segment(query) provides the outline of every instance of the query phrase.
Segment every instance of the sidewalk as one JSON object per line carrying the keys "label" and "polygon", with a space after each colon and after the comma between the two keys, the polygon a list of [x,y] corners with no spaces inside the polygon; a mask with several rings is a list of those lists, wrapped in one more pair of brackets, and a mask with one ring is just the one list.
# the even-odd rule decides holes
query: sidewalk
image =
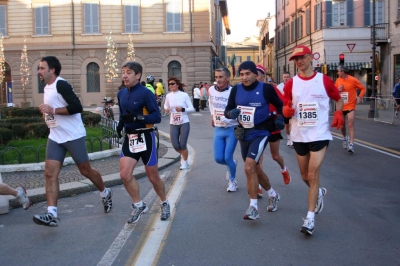
{"label": "sidewalk", "polygon": [[[45,190],[44,163],[37,164],[13,165],[0,166],[0,181],[9,185],[14,188],[20,186],[24,186],[27,190],[27,194],[33,203],[45,201]],[[101,173],[104,182],[107,187],[115,186],[122,184],[119,174],[119,157],[121,147],[108,151],[100,152],[93,154],[89,154],[92,167]],[[59,174],[60,190],[60,197],[68,197],[74,195],[96,190],[92,182],[81,175],[77,167],[66,159],[66,161]],[[158,153],[159,158],[158,165],[160,170],[165,168],[179,160],[179,154],[173,148],[170,142],[169,135],[160,131],[160,143]],[[145,176],[144,166],[141,159],[135,168],[134,173],[135,178],[138,179]],[[13,196],[0,196],[5,197],[10,201],[9,203],[11,208],[19,207],[19,204],[15,201]]]}

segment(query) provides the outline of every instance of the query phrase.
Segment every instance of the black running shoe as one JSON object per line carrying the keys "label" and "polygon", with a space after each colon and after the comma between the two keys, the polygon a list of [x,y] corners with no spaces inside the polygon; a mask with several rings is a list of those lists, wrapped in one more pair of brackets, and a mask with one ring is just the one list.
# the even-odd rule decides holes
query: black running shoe
{"label": "black running shoe", "polygon": [[58,218],[56,218],[50,213],[44,213],[46,214],[38,215],[34,215],[33,220],[36,224],[41,225],[53,227],[57,227],[58,225]]}
{"label": "black running shoe", "polygon": [[104,207],[104,212],[106,213],[110,212],[113,206],[112,201],[112,192],[110,188],[105,188],[108,190],[108,194],[107,197],[102,198],[102,202]]}

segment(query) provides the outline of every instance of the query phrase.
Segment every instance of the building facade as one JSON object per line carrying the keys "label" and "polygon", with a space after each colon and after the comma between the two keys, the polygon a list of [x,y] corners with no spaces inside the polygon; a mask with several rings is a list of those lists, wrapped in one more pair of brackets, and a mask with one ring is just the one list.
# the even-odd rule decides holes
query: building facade
{"label": "building facade", "polygon": [[236,84],[241,82],[239,75],[238,68],[240,64],[244,61],[254,61],[257,65],[260,61],[259,50],[259,37],[255,36],[245,38],[242,42],[227,42],[227,60],[228,64],[227,66],[231,73],[233,72],[232,62],[235,67],[235,75],[231,75],[231,85]]}
{"label": "building facade", "polygon": [[[62,65],[61,76],[71,83],[84,106],[99,105],[104,97],[116,95],[117,88],[121,83],[121,66],[128,60],[128,45],[131,38],[134,48],[134,60],[143,66],[142,81],[149,75],[153,75],[157,80],[161,78],[165,84],[168,78],[174,75],[179,77],[189,87],[197,81],[211,79],[213,68],[223,64],[225,57],[223,46],[226,34],[230,34],[227,4],[224,0],[74,0],[0,0],[0,32],[4,35],[5,79],[2,85],[3,92],[12,89],[12,102],[19,106],[24,102],[29,102],[31,106],[37,106],[43,102],[43,85],[38,78],[37,69],[42,56],[52,55],[58,57]],[[110,64],[106,64],[109,39],[111,37],[117,50],[115,65],[117,76],[111,79],[107,76]],[[29,71],[29,78],[25,90],[22,89],[21,74],[21,51],[26,39]],[[1,99],[7,98],[7,92]]]}
{"label": "building facade", "polygon": [[[381,0],[375,0],[376,5],[374,13],[372,9],[372,0],[362,0],[358,1],[350,0],[276,0],[276,9],[275,49],[276,53],[276,76],[280,82],[282,71],[288,71],[294,76],[297,72],[294,62],[288,61],[294,47],[301,44],[309,46],[314,54],[313,64],[316,70],[321,70],[321,66],[326,63],[328,67],[328,74],[334,81],[337,76],[337,67],[339,63],[339,54],[345,54],[345,64],[350,70],[350,74],[359,79],[367,88],[366,96],[370,96],[375,74],[372,73],[371,63],[372,51],[371,33],[372,18],[375,13],[375,23],[382,25],[383,30],[381,34],[386,34],[385,24],[388,16],[386,9],[387,1]],[[380,43],[388,42],[388,35],[379,39]],[[380,48],[377,44],[376,49],[379,58],[380,56]],[[378,88],[384,87],[382,82]]]}
{"label": "building facade", "polygon": [[275,31],[275,24],[276,20],[275,16],[268,16],[266,19],[257,21],[257,25],[260,31],[260,35],[259,38],[260,42],[259,49],[260,59],[260,63],[266,70],[266,76],[273,77],[276,81],[275,68],[275,47],[274,43]]}

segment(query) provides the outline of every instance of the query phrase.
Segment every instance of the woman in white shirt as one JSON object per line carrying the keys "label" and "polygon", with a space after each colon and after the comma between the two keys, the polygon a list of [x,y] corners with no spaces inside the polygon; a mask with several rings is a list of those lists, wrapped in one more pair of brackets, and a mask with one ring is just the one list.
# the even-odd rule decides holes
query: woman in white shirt
{"label": "woman in white shirt", "polygon": [[170,136],[172,145],[177,152],[181,154],[181,165],[180,169],[185,170],[189,169],[189,165],[187,161],[188,157],[187,142],[190,130],[190,126],[189,119],[187,113],[189,112],[193,112],[194,108],[190,99],[189,95],[184,91],[183,87],[187,87],[176,77],[172,77],[168,79],[168,86],[171,92],[167,94],[164,106],[166,113],[170,113]]}

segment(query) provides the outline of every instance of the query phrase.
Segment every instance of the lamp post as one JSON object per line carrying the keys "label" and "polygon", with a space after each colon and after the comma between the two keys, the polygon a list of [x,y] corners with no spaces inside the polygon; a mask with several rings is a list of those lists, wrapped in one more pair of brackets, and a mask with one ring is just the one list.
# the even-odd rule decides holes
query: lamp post
{"label": "lamp post", "polygon": [[372,33],[371,39],[372,43],[372,68],[371,66],[372,72],[372,90],[370,98],[370,108],[368,114],[368,118],[374,118],[375,116],[375,101],[376,97],[375,92],[375,75],[376,70],[375,63],[376,65],[375,56],[375,52],[376,48],[375,43],[375,0],[372,0],[372,29],[371,33]]}

